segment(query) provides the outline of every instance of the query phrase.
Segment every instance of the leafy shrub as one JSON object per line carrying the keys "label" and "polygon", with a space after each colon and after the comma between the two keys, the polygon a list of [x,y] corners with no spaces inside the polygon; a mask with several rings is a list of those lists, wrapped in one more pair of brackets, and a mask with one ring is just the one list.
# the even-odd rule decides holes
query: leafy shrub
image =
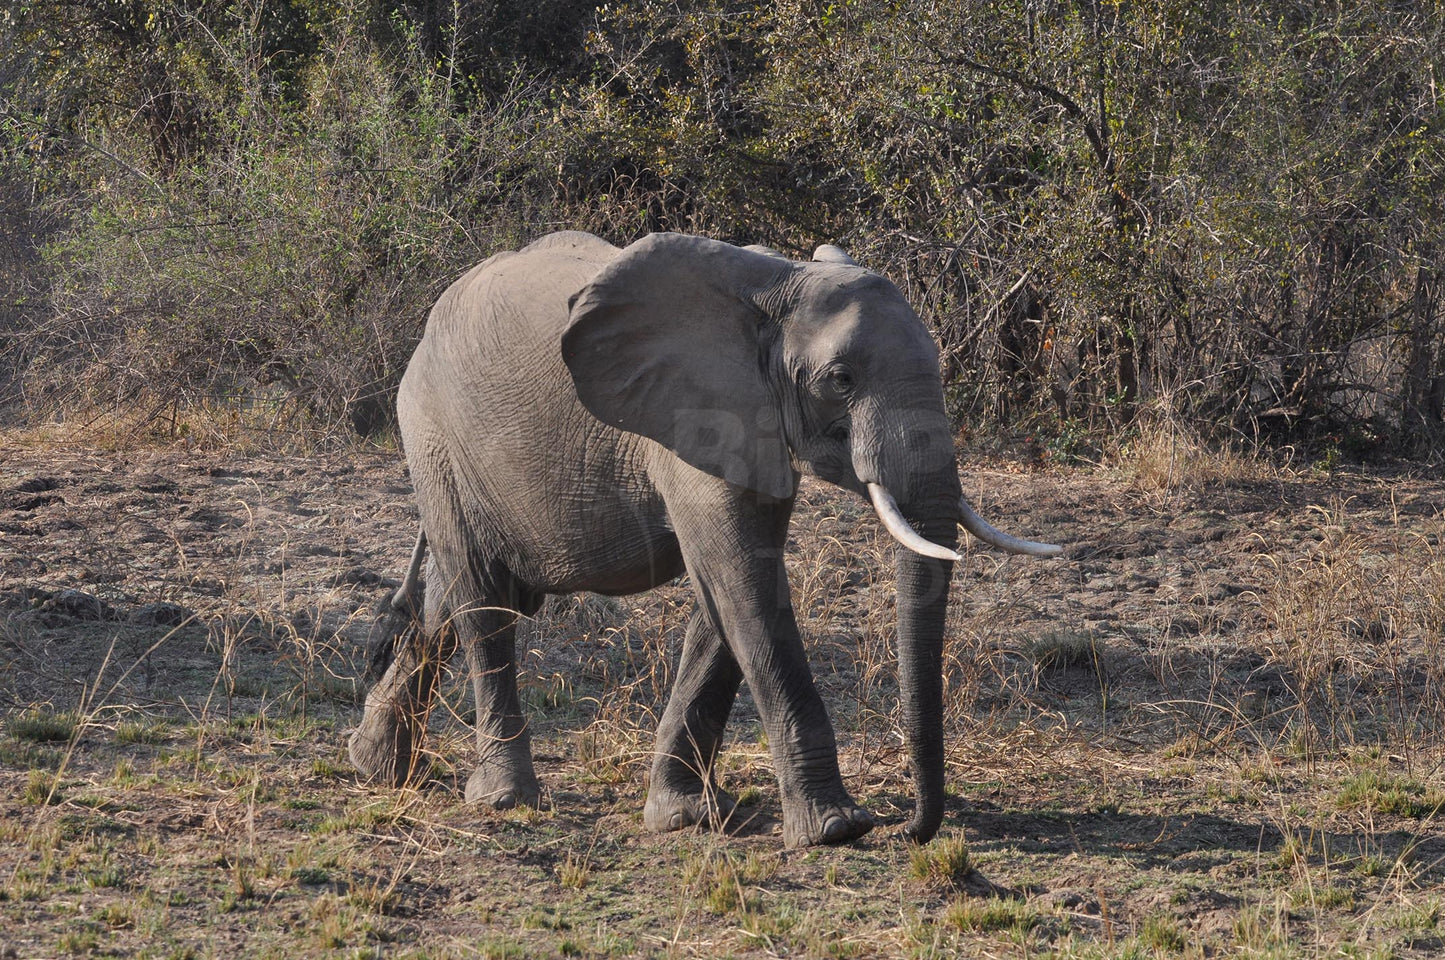
{"label": "leafy shrub", "polygon": [[[466,266],[521,238],[518,212],[505,186],[515,138],[527,134],[511,103],[458,112],[443,78],[419,63],[411,47],[400,71],[367,38],[362,24],[343,19],[298,76],[295,102],[275,102],[251,92],[233,114],[217,109],[206,148],[174,160],[162,181],[143,173],[150,144],[144,136],[117,131],[111,149],[134,175],[100,179],[64,231],[44,252],[53,274],[49,315],[33,333],[40,342],[31,375],[62,406],[116,400],[219,397],[243,407],[261,406],[279,417],[294,407],[326,424],[346,423],[366,435],[388,420],[389,399],[436,294]],[[268,73],[260,69],[237,82],[241,90],[265,90]],[[243,64],[245,35],[228,52]]]}
{"label": "leafy shrub", "polygon": [[127,5],[25,4],[0,24],[13,54],[0,81],[0,220],[21,241],[0,257],[0,391],[15,377],[31,410],[214,402],[270,418],[371,432],[387,422],[390,396],[435,295],[467,265],[555,228],[584,228],[625,243],[650,230],[683,230],[805,254],[819,241],[838,241],[895,281],[935,327],[955,417],[1025,427],[1065,460],[1107,447],[1097,437],[1154,416],[1206,441],[1306,441],[1331,458],[1396,449],[1429,456],[1445,442],[1444,116],[1434,92],[1445,42],[1445,12],[1372,0],[1339,8],[1242,4],[1069,5],[745,4],[730,0],[463,5],[280,0],[253,18],[247,6],[137,0]]}

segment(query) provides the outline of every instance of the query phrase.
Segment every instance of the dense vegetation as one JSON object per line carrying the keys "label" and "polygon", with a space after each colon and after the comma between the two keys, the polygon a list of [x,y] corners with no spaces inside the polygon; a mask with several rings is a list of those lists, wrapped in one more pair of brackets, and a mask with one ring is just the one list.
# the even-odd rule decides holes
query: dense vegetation
{"label": "dense vegetation", "polygon": [[435,296],[466,265],[559,227],[587,228],[621,244],[651,230],[685,230],[804,255],[819,241],[836,241],[899,283],[938,332],[959,420],[1051,436],[1058,452],[1153,421],[1222,441],[1310,442],[1346,455],[1385,451],[1434,457],[1445,447],[1445,13],[1437,2],[995,2],[596,0],[17,0],[0,14],[0,394],[11,418],[115,404],[143,412],[222,396],[366,433],[386,424],[388,398]]}

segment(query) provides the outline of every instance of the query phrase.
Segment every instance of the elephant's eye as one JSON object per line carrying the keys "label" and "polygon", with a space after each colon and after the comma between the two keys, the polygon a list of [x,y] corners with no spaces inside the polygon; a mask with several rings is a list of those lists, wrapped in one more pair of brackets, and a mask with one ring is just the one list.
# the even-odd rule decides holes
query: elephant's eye
{"label": "elephant's eye", "polygon": [[853,371],[846,366],[839,365],[831,367],[827,376],[831,386],[842,395],[846,395],[852,392],[855,386],[855,377]]}

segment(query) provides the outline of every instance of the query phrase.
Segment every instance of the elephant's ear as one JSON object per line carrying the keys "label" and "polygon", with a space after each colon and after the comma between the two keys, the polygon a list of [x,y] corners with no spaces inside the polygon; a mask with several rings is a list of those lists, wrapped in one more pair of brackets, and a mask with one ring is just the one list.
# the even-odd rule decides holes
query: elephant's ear
{"label": "elephant's ear", "polygon": [[562,338],[562,351],[583,407],[605,423],[658,441],[698,470],[781,499],[793,495],[796,481],[781,426],[782,416],[767,376],[767,347],[778,337],[777,322],[760,306],[795,267],[788,261],[703,238],[673,234],[653,234],[627,247],[572,298],[570,323]]}

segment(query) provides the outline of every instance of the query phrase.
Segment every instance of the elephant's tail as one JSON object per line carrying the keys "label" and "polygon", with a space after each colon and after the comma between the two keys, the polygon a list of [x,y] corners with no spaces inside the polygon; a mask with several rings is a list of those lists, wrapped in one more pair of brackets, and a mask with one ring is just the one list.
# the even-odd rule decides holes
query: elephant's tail
{"label": "elephant's tail", "polygon": [[419,530],[407,573],[401,585],[377,609],[379,616],[368,637],[364,677],[365,681],[374,683],[385,674],[409,631],[419,627],[423,612],[425,587],[421,572],[427,542],[424,530]]}

